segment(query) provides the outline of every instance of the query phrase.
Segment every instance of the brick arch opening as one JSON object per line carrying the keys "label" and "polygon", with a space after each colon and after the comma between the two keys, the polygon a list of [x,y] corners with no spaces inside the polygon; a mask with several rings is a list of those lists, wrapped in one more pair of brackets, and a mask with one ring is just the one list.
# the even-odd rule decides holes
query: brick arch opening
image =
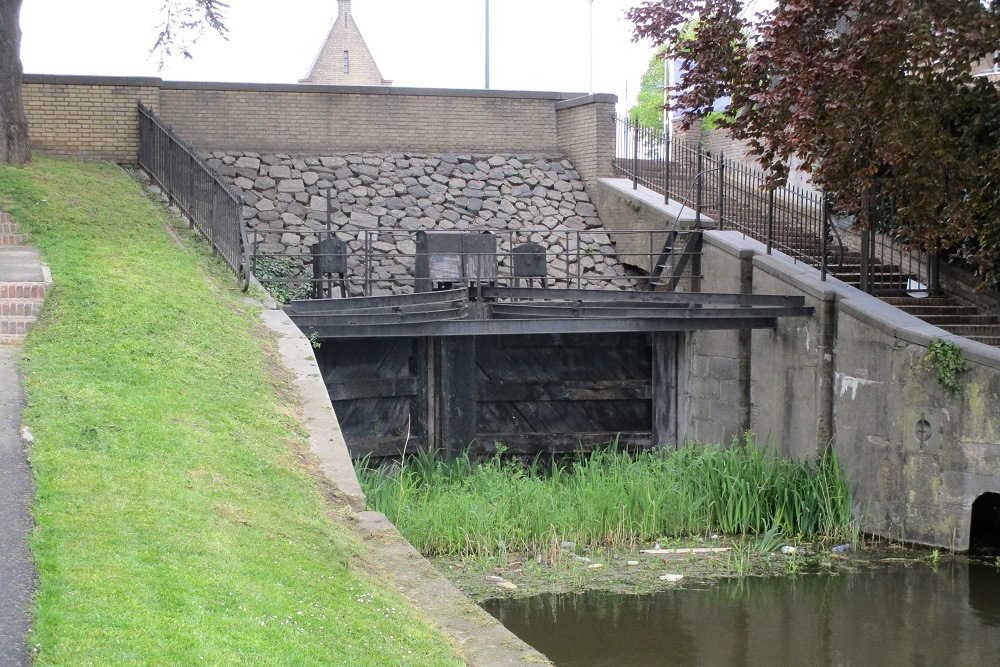
{"label": "brick arch opening", "polygon": [[982,494],[973,502],[971,516],[970,539],[970,549],[1000,549],[1000,493],[987,492]]}

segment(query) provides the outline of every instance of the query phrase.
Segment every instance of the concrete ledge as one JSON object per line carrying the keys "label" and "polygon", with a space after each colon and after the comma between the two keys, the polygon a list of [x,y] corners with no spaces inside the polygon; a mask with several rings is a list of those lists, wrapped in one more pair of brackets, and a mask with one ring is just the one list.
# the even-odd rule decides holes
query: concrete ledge
{"label": "concrete ledge", "polygon": [[[598,182],[598,189],[603,190],[602,195],[609,194],[620,198],[638,207],[646,209],[654,216],[674,224],[663,229],[694,229],[696,215],[695,210],[685,206],[674,200],[664,203],[662,195],[639,184],[638,189],[633,189],[631,180],[624,178],[600,178]],[[702,214],[700,229],[715,229],[715,220]]]}
{"label": "concrete ledge", "polygon": [[909,314],[831,276],[824,283],[820,278],[820,270],[795,260],[776,250],[768,257],[765,245],[734,231],[705,233],[705,241],[731,255],[745,258],[747,252],[752,254],[755,268],[781,279],[815,298],[825,300],[837,299],[839,310],[899,340],[926,347],[936,338],[954,342],[962,349],[967,361],[1000,370],[1000,349],[961,337],[929,324]]}
{"label": "concrete ledge", "polygon": [[508,665],[547,665],[552,664],[544,656],[521,640],[444,578],[398,531],[382,514],[375,512],[363,512],[355,516],[354,530],[365,542],[375,545],[380,559],[376,566],[393,579],[397,589],[422,611],[431,623],[448,636],[458,648],[467,664],[479,667],[498,667]]}
{"label": "concrete ledge", "polygon": [[162,87],[163,79],[152,77],[108,76],[78,75],[28,74],[23,74],[22,79],[22,84],[78,85]]}
{"label": "concrete ledge", "polygon": [[300,395],[302,407],[302,420],[309,433],[310,449],[319,460],[321,468],[329,480],[337,487],[353,510],[364,511],[367,502],[359,483],[347,447],[310,343],[282,310],[264,310],[261,316],[264,322],[278,336],[278,344],[283,364],[294,374],[295,385]]}
{"label": "concrete ledge", "polygon": [[618,100],[617,95],[611,94],[590,94],[569,99],[565,99],[556,103],[555,107],[557,111],[563,110],[595,103],[601,103],[616,104]]}
{"label": "concrete ledge", "polygon": [[550,100],[560,102],[565,101],[580,104],[595,102],[617,102],[617,96],[609,94],[585,95],[581,93],[568,92],[430,88],[417,88],[382,86],[357,86],[306,84],[166,81],[152,77],[57,75],[51,74],[24,74],[21,82],[27,84],[129,86],[156,87],[166,90],[204,90],[261,92],[348,94],[367,95],[457,97]]}

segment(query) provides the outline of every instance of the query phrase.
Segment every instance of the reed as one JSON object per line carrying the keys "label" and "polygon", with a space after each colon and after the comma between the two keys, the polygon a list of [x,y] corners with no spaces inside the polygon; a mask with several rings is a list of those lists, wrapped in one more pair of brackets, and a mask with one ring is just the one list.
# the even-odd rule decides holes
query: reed
{"label": "reed", "polygon": [[728,448],[691,443],[679,449],[629,454],[613,444],[591,455],[544,462],[523,463],[500,453],[478,463],[465,454],[448,463],[428,451],[407,457],[401,465],[385,470],[359,463],[358,472],[371,508],[384,513],[420,551],[428,555],[492,555],[545,549],[555,541],[570,541],[591,546],[630,547],[657,540],[715,533],[732,535],[779,534],[814,539],[835,539],[847,533],[852,515],[848,487],[834,454],[802,462],[779,456],[748,435]]}

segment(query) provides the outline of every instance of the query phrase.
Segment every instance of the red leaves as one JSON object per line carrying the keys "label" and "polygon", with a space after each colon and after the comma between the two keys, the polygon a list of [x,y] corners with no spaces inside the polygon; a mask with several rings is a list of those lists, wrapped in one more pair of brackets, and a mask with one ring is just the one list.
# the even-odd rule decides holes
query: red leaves
{"label": "red leaves", "polygon": [[[673,57],[685,59],[684,74],[674,108],[686,111],[686,122],[705,115],[718,97],[732,96],[732,107],[741,110],[729,129],[734,136],[748,141],[763,164],[784,174],[784,164],[795,155],[818,184],[837,194],[838,205],[859,209],[867,191],[875,185],[898,203],[897,222],[919,245],[960,247],[978,266],[996,267],[1000,259],[1000,189],[993,174],[1000,173],[1000,100],[996,88],[970,76],[971,64],[1000,47],[1000,14],[976,0],[782,0],[774,11],[753,15],[737,0],[660,0],[644,2],[627,14],[636,26],[635,36],[668,45]],[[694,17],[696,29],[681,43],[685,26]]]}

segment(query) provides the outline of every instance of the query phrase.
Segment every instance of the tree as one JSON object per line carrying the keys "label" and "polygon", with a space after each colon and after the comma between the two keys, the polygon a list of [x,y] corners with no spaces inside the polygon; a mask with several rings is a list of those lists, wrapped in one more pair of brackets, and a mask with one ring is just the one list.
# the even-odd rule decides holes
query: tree
{"label": "tree", "polygon": [[[19,26],[19,16],[22,0],[0,0],[0,164],[22,165],[30,161],[27,120],[24,112],[21,88],[23,71],[20,56],[21,33]],[[221,0],[165,0],[162,10],[164,15],[159,35],[150,52],[159,57],[161,68],[165,58],[177,55],[191,59],[190,47],[206,29],[214,30],[224,37],[227,33],[223,13],[229,6]]]}
{"label": "tree", "polygon": [[663,126],[665,60],[662,55],[662,51],[658,51],[651,59],[647,69],[641,80],[640,88],[635,105],[629,109],[629,118],[643,127],[652,128],[659,128]]}
{"label": "tree", "polygon": [[[741,0],[647,0],[628,12],[638,38],[652,38],[657,45],[667,45],[670,58],[683,55],[682,78],[675,104],[686,127],[709,113],[715,100],[730,95],[735,113],[722,121],[735,138],[745,140],[777,185],[784,181],[789,158],[797,156],[816,184],[837,196],[838,208],[859,213],[862,226],[872,222],[873,196],[892,203],[894,230],[930,252],[942,249],[968,260],[985,279],[998,277],[1000,250],[1000,94],[994,84],[971,75],[971,65],[1000,48],[1000,13],[994,3],[977,0],[779,0],[775,8],[752,13]],[[693,17],[699,19],[695,33],[682,42],[684,26]]]}

